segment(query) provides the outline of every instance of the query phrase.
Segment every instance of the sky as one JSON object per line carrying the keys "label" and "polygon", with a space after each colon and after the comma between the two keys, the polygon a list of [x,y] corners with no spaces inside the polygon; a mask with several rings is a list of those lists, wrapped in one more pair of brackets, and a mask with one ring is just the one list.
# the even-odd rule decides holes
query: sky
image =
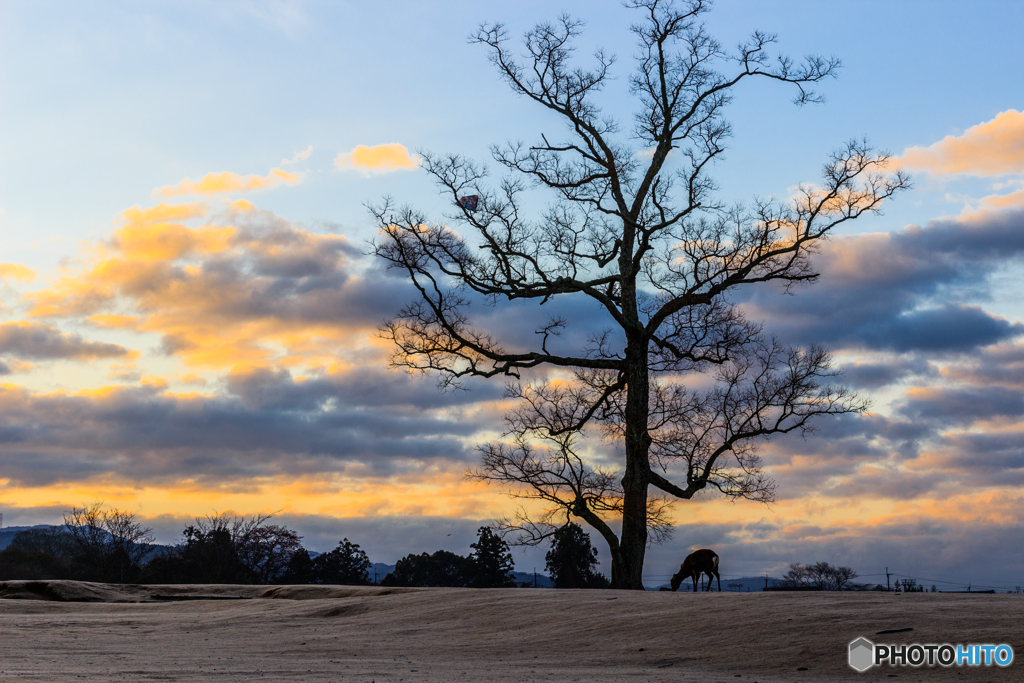
{"label": "sky", "polygon": [[[609,114],[627,121],[634,110],[626,87],[634,49],[631,12],[616,2],[165,2],[167,3],[0,1],[0,506],[6,526],[56,522],[70,506],[97,501],[135,511],[171,543],[191,518],[216,512],[269,513],[301,532],[309,548],[325,551],[347,536],[381,562],[440,548],[466,553],[478,527],[514,510],[502,492],[463,476],[478,461],[476,446],[500,434],[507,403],[500,382],[476,382],[467,392],[439,393],[435,381],[388,368],[389,347],[374,330],[414,296],[409,284],[368,255],[376,227],[365,205],[389,195],[439,218],[447,206],[418,164],[418,151],[461,153],[486,162],[490,145],[561,130],[559,122],[508,91],[469,34],[483,21],[504,21],[515,35],[565,10],[587,20],[580,57],[601,45],[620,59],[602,103]],[[644,579],[653,586],[670,576],[691,547],[715,547],[725,576],[780,574],[790,562],[830,561],[874,580],[885,568],[943,586],[1024,584],[1024,312],[1020,297],[1024,248],[1024,98],[1016,83],[1024,5],[1009,3],[863,2],[853,15],[838,3],[721,1],[707,18],[709,30],[731,46],[755,29],[777,33],[786,53],[836,55],[845,66],[823,89],[825,104],[796,108],[787,89],[760,82],[741,89],[727,114],[735,132],[714,175],[727,202],[787,196],[801,183],[814,181],[829,152],[851,138],[867,138],[911,172],[914,186],[873,215],[843,226],[815,259],[822,279],[787,296],[770,286],[743,294],[743,310],[787,343],[827,345],[845,372],[845,382],[873,403],[867,415],[824,420],[812,436],[778,438],[761,449],[779,496],[770,506],[708,498],[678,504],[674,539],[649,550]],[[516,552],[518,570],[543,568],[543,548]],[[505,317],[506,332],[529,322],[530,310]]]}

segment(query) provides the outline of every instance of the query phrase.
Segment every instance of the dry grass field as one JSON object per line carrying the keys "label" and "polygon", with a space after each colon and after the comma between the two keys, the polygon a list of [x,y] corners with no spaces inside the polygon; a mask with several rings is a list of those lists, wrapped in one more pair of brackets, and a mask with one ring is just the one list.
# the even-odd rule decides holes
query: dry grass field
{"label": "dry grass field", "polygon": [[[1016,662],[1009,667],[876,668],[859,675],[847,666],[847,643],[862,635],[876,642],[1009,643],[1019,658],[1024,649],[1024,595],[984,595],[848,593],[690,593],[544,590],[400,589],[303,586],[289,587],[233,586],[117,586],[57,581],[0,583],[0,635],[0,678],[30,681],[357,681],[365,683],[467,681],[735,681],[762,683],[820,681],[1024,681],[1024,664]],[[242,600],[148,601],[155,594],[186,596],[247,596]],[[911,626],[912,632],[875,637],[876,630]]]}

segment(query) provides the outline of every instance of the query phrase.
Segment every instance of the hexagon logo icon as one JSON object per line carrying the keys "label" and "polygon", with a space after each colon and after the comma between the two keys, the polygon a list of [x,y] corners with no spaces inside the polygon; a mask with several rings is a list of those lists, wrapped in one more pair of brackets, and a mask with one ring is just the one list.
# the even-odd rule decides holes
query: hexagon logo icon
{"label": "hexagon logo icon", "polygon": [[874,656],[874,645],[865,638],[861,637],[849,644],[849,665],[859,672],[863,672],[870,668],[873,664]]}

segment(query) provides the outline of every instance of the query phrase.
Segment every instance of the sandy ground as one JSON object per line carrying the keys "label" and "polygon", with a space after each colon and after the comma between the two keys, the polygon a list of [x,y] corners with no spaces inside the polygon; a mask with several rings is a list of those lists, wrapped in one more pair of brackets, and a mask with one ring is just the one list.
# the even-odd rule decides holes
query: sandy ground
{"label": "sandy ground", "polygon": [[[735,681],[765,683],[819,681],[1024,681],[1024,596],[854,593],[690,593],[505,589],[501,590],[227,586],[125,587],[57,581],[0,583],[0,617],[0,678],[41,681],[276,681],[440,682],[445,681]],[[1019,659],[1010,667],[876,668],[860,675],[847,666],[847,644],[862,635],[877,643],[1009,643]],[[248,596],[252,599],[143,602],[155,594]],[[877,630],[909,626],[915,631],[876,637]]]}

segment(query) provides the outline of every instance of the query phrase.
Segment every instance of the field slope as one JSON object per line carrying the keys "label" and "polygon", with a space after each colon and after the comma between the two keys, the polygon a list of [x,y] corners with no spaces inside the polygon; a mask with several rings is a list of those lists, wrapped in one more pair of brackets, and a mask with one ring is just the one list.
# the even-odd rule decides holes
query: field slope
{"label": "field slope", "polygon": [[[398,682],[491,681],[737,681],[761,683],[819,681],[899,681],[1024,681],[1020,662],[1006,668],[873,669],[861,676],[846,665],[847,643],[861,635],[877,642],[1009,643],[1020,657],[1024,650],[1024,597],[1017,595],[977,595],[842,593],[690,593],[505,589],[500,590],[226,586],[118,586],[56,582],[0,582],[0,624],[0,679],[51,681],[91,680],[234,681],[270,680]],[[155,596],[243,598],[247,599],[149,601]],[[875,631],[911,626],[914,631],[875,637]]]}

